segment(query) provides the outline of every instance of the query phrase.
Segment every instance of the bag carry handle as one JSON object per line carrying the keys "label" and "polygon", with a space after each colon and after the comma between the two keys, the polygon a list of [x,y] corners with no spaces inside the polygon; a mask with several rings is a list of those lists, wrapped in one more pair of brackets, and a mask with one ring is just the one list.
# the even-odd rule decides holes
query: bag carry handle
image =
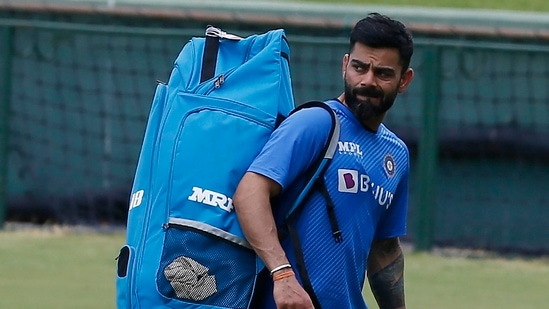
{"label": "bag carry handle", "polygon": [[201,72],[200,83],[201,83],[214,77],[216,65],[220,39],[225,39],[238,41],[244,38],[231,34],[227,33],[216,27],[210,25],[206,28],[205,35],[205,44],[204,48],[202,68]]}
{"label": "bag carry handle", "polygon": [[238,41],[243,39],[242,37],[232,34],[230,34],[216,27],[209,25],[206,29],[205,33],[206,37],[214,37],[224,39],[234,40]]}

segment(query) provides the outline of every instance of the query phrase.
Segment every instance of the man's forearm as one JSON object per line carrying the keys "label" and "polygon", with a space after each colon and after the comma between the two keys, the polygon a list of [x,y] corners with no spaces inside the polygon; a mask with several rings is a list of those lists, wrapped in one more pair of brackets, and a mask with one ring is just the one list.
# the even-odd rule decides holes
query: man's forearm
{"label": "man's forearm", "polygon": [[371,289],[380,309],[401,309],[405,308],[404,278],[403,279],[404,269],[404,257],[397,239],[396,241],[392,240],[384,242],[379,242],[369,258],[368,277]]}
{"label": "man's forearm", "polygon": [[252,173],[247,173],[243,178],[234,197],[235,209],[243,231],[247,239],[269,270],[281,265],[288,263],[286,256],[280,244],[269,200],[273,190],[273,185],[269,180],[262,176]]}

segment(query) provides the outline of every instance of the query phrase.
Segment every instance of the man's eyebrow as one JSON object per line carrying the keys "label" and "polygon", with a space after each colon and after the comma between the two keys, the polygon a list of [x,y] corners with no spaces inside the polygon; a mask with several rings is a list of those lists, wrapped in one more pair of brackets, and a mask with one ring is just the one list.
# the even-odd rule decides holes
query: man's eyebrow
{"label": "man's eyebrow", "polygon": [[364,62],[356,59],[352,59],[351,61],[352,63],[361,67],[368,67],[372,64]]}
{"label": "man's eyebrow", "polygon": [[[393,67],[389,66],[374,66],[373,69],[378,71],[382,71],[386,73],[395,73],[396,71]],[[357,59],[351,59],[351,63],[358,66],[362,68],[367,68],[371,66],[371,63],[364,62]]]}
{"label": "man's eyebrow", "polygon": [[396,70],[394,68],[386,66],[381,66],[377,67],[374,67],[375,70],[381,72],[388,74],[395,74],[396,72]]}

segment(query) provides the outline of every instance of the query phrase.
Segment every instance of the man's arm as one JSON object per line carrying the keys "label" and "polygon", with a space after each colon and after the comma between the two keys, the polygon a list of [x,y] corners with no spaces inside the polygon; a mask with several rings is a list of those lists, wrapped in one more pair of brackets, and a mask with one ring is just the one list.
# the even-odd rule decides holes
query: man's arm
{"label": "man's arm", "polygon": [[[270,199],[280,193],[281,189],[280,185],[276,182],[264,176],[251,172],[247,172],[242,179],[238,186],[233,199],[235,210],[245,236],[255,251],[265,264],[269,271],[281,265],[289,263],[280,243],[276,227],[271,208]],[[294,276],[291,276],[275,281],[273,293],[277,308],[302,308],[306,309],[313,308],[311,300]],[[291,271],[289,269],[281,269],[277,273]]]}
{"label": "man's arm", "polygon": [[405,309],[404,276],[404,258],[398,238],[390,238],[388,239],[377,239],[373,241],[368,260],[368,267],[367,271],[370,287],[377,302],[380,309]]}

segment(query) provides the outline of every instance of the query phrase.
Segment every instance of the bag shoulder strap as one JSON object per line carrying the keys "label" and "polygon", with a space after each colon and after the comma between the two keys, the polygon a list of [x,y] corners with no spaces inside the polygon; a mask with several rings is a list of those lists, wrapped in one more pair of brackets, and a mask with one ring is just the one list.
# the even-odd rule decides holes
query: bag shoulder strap
{"label": "bag shoulder strap", "polygon": [[291,219],[294,215],[298,213],[298,209],[303,205],[312,190],[311,190],[317,181],[317,179],[321,179],[333,157],[337,148],[340,132],[340,124],[339,119],[335,113],[335,111],[324,102],[316,101],[309,101],[299,106],[292,111],[290,115],[298,111],[306,108],[317,107],[325,109],[330,115],[332,119],[332,126],[330,130],[329,137],[322,152],[323,154],[317,161],[307,182],[304,188],[292,205],[286,214],[286,220]]}
{"label": "bag shoulder strap", "polygon": [[332,119],[332,125],[327,142],[324,147],[323,154],[318,160],[312,171],[311,175],[304,188],[289,210],[286,215],[286,226],[288,234],[290,238],[295,255],[297,264],[296,266],[305,290],[309,295],[315,308],[320,309],[321,305],[312,286],[305,264],[300,238],[294,223],[313,189],[319,189],[327,200],[327,209],[333,231],[335,228],[338,232],[333,232],[334,237],[341,237],[341,233],[339,229],[333,208],[333,204],[324,185],[323,176],[329,164],[333,158],[338,144],[340,132],[340,124],[339,119],[332,108],[323,102],[315,101],[311,101],[297,107],[292,113],[305,108],[318,107],[325,109],[330,115]]}

